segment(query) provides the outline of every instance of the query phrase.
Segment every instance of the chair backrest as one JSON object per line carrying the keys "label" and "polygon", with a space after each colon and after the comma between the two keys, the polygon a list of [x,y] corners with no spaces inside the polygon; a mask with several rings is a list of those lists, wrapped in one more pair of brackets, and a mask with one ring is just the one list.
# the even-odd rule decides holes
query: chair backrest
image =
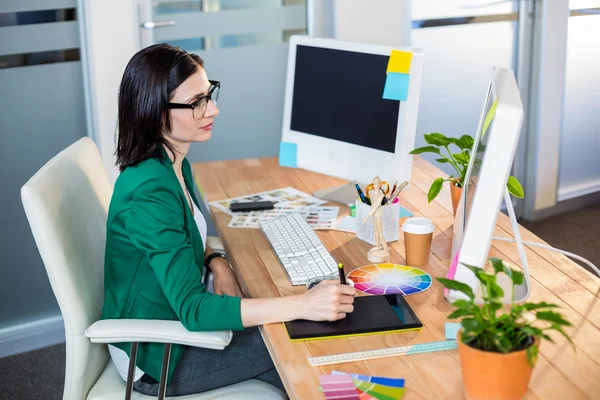
{"label": "chair backrest", "polygon": [[84,137],[58,154],[38,171],[21,189],[22,202],[35,240],[64,320],[66,339],[66,369],[63,399],[85,399],[87,394],[106,366],[109,357],[106,345],[93,344],[84,335],[84,331],[99,317],[104,297],[104,258],[107,214],[112,190],[96,145],[90,138]]}

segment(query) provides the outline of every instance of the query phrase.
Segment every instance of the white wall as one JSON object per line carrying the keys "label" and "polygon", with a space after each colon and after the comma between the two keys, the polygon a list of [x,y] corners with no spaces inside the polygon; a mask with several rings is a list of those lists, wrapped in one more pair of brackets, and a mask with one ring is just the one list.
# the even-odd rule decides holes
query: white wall
{"label": "white wall", "polygon": [[116,140],[117,122],[117,104],[118,88],[126,65],[138,48],[138,29],[136,4],[134,0],[78,0],[78,7],[80,11],[81,55],[84,72],[84,79],[86,95],[86,106],[88,129],[88,135],[92,137],[98,146],[111,182],[114,183],[118,174],[114,156]]}
{"label": "white wall", "polygon": [[373,44],[396,46],[402,46],[410,43],[411,21],[410,0],[334,0],[334,20],[333,37],[338,39]]}

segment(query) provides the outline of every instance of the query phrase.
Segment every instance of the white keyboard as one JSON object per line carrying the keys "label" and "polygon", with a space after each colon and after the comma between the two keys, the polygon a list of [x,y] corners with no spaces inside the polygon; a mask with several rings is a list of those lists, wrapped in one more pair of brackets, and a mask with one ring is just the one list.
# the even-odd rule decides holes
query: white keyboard
{"label": "white keyboard", "polygon": [[272,220],[267,220],[260,223],[261,229],[278,257],[285,270],[292,285],[304,285],[309,278],[320,276],[329,276],[338,272],[337,264],[312,229],[299,213]]}

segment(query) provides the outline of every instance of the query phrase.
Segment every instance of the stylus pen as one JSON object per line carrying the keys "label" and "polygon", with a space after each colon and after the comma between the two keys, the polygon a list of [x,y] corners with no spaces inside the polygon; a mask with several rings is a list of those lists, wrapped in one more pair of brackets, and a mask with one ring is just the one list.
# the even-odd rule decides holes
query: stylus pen
{"label": "stylus pen", "polygon": [[343,268],[343,264],[342,263],[338,263],[338,268],[340,279],[340,283],[344,285],[346,285],[346,281]]}

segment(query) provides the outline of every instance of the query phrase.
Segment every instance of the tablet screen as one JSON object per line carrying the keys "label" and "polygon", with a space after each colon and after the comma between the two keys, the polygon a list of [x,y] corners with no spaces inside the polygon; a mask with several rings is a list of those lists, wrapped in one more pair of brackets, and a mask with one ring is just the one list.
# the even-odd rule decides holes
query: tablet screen
{"label": "tablet screen", "polygon": [[355,298],[353,313],[347,315],[344,319],[333,322],[318,322],[303,320],[298,320],[284,323],[289,335],[292,340],[304,340],[330,337],[356,335],[418,329],[422,328],[422,324],[404,298],[398,295],[385,295],[383,296],[360,296]]}

